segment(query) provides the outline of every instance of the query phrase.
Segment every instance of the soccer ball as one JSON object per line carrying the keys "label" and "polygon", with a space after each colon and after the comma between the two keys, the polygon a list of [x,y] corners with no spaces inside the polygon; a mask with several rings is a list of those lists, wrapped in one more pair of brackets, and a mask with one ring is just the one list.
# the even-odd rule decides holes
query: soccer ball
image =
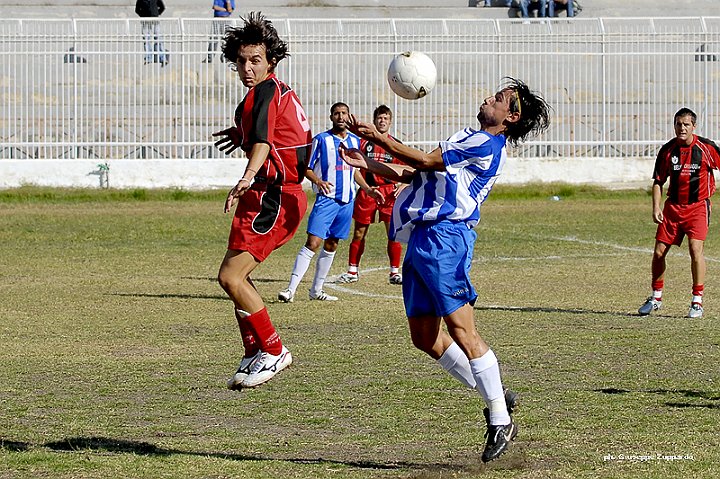
{"label": "soccer ball", "polygon": [[423,53],[417,52],[405,52],[395,56],[391,62],[388,69],[388,82],[390,87],[393,92],[404,99],[415,100],[426,96],[434,87],[436,83],[437,70],[434,63],[430,57]]}

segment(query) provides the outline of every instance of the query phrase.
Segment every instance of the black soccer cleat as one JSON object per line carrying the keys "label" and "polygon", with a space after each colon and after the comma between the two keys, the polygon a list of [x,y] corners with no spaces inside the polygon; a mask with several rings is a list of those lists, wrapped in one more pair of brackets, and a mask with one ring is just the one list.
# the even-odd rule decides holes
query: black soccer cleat
{"label": "black soccer cleat", "polygon": [[511,441],[516,437],[518,429],[511,417],[511,423],[507,425],[498,425],[500,426],[489,425],[486,434],[487,442],[481,458],[483,462],[488,462],[496,459],[502,455],[508,447]]}
{"label": "black soccer cleat", "polygon": [[[517,436],[518,428],[511,417],[511,423],[507,425],[490,425],[489,409],[486,407],[483,411],[484,416],[488,425],[486,433],[487,442],[481,458],[483,462],[488,462],[498,458],[503,454],[508,447],[510,443]],[[505,388],[505,399],[508,412],[511,416],[519,403],[519,395],[511,390]]]}

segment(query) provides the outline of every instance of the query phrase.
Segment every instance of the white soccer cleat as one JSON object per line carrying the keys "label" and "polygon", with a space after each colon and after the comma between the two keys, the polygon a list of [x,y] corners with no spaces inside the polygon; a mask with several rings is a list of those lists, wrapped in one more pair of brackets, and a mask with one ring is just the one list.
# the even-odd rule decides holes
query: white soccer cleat
{"label": "white soccer cleat", "polygon": [[638,314],[642,316],[646,316],[653,312],[662,309],[662,300],[655,299],[654,297],[650,296],[640,307],[638,310]]}
{"label": "white soccer cleat", "polygon": [[390,273],[389,278],[389,283],[395,285],[401,285],[403,279],[401,274],[399,273]]}
{"label": "white soccer cleat", "polygon": [[279,300],[285,303],[292,303],[294,300],[294,294],[290,289],[286,289],[281,291],[278,293],[278,300]]}
{"label": "white soccer cleat", "polygon": [[327,294],[326,292],[321,290],[319,294],[315,295],[310,291],[309,296],[310,300],[327,301],[338,301],[338,297]]}
{"label": "white soccer cleat", "polygon": [[358,282],[360,276],[356,273],[353,273],[347,272],[340,275],[337,281],[339,283],[347,284],[354,283]]}
{"label": "white soccer cleat", "polygon": [[265,352],[261,352],[258,359],[254,363],[249,373],[244,379],[241,384],[241,388],[253,388],[261,385],[267,382],[274,377],[278,373],[292,364],[292,356],[288,349],[283,346],[280,355],[275,355]]}
{"label": "white soccer cleat", "polygon": [[704,311],[702,306],[700,303],[692,302],[689,311],[687,315],[688,318],[700,318],[704,315],[703,314]]}
{"label": "white soccer cleat", "polygon": [[235,390],[241,389],[241,384],[245,378],[249,375],[255,361],[259,359],[261,353],[259,350],[254,356],[250,357],[243,357],[234,376],[227,381],[227,385],[228,389]]}

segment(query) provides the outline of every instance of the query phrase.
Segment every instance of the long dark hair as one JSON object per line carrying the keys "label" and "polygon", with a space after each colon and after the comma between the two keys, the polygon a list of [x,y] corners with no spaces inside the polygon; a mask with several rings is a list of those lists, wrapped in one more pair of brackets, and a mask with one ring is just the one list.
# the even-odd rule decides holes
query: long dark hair
{"label": "long dark hair", "polygon": [[530,136],[536,136],[545,131],[549,127],[550,121],[549,117],[551,108],[539,93],[531,91],[527,85],[523,81],[510,77],[505,77],[504,89],[509,89],[515,92],[515,97],[509,106],[512,113],[516,112],[520,114],[520,118],[518,122],[508,123],[504,133],[509,143],[516,147],[518,143],[525,141]]}

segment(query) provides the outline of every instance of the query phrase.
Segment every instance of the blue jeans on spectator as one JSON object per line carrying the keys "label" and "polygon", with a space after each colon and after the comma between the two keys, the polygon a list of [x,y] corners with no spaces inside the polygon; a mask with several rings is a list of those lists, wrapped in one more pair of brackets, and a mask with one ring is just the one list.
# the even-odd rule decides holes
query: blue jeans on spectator
{"label": "blue jeans on spectator", "polygon": [[519,6],[523,18],[529,18],[529,12],[528,8],[531,0],[520,0],[519,2]]}
{"label": "blue jeans on spectator", "polygon": [[[484,5],[484,6],[489,7],[493,6],[492,5],[492,0],[485,0]],[[505,6],[507,7],[511,7],[512,5],[512,0],[506,0],[505,2]]]}
{"label": "blue jeans on spectator", "polygon": [[[549,17],[555,17],[555,0],[541,0],[541,4],[540,15],[542,17],[548,16]],[[567,0],[567,17],[574,17],[573,4],[573,0]],[[547,8],[547,16],[546,13],[546,6]]]}

